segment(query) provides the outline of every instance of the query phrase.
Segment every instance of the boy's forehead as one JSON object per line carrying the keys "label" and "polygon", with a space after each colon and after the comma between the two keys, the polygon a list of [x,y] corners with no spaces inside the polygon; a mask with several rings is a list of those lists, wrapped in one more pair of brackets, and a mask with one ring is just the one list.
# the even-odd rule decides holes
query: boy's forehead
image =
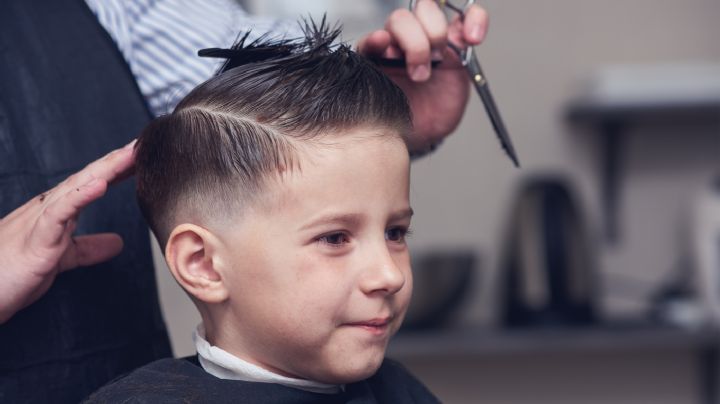
{"label": "boy's forehead", "polygon": [[403,138],[396,130],[380,127],[359,127],[321,135],[317,139],[300,145],[297,149],[294,168],[290,170],[286,170],[281,177],[282,182],[291,181],[316,181],[324,179],[330,179],[333,175],[342,174],[353,177],[368,175],[369,170],[377,167],[378,162],[390,163],[390,160],[401,164],[382,164],[388,169],[392,168],[401,169],[405,168],[405,161],[409,162],[409,153]]}
{"label": "boy's forehead", "polygon": [[342,149],[348,147],[355,147],[374,148],[375,144],[385,142],[405,144],[406,133],[401,133],[398,129],[387,126],[379,125],[363,125],[346,128],[339,128],[326,130],[315,134],[307,140],[302,138],[292,141],[299,152],[308,154],[302,157],[311,160],[313,156],[324,155],[332,155],[327,153],[333,149]]}
{"label": "boy's forehead", "polygon": [[398,132],[390,129],[373,127],[348,130],[341,134],[330,134],[309,142],[303,142],[295,147],[292,167],[285,167],[278,175],[270,176],[265,183],[260,206],[266,209],[282,209],[322,195],[353,193],[361,190],[353,189],[352,184],[365,183],[375,184],[380,179],[388,184],[377,184],[377,186],[395,187],[405,185],[409,178],[409,155],[404,140]]}

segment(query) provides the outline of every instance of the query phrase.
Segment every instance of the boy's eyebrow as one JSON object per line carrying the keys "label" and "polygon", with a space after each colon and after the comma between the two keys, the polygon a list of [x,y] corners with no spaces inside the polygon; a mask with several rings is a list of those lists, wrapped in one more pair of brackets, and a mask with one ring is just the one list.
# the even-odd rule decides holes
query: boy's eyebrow
{"label": "boy's eyebrow", "polygon": [[356,226],[363,222],[363,217],[361,214],[351,213],[346,213],[344,214],[331,214],[324,216],[322,216],[302,226],[299,230],[307,230],[307,229],[323,225],[333,224],[337,223],[341,223],[348,226]]}
{"label": "boy's eyebrow", "polygon": [[[326,216],[322,216],[302,226],[299,230],[304,230],[318,226],[323,225],[339,223],[350,226],[356,226],[360,224],[364,221],[364,217],[362,214],[354,213],[347,213],[345,214],[331,214]],[[393,213],[389,217],[389,221],[395,221],[412,217],[414,213],[413,209],[409,207]]]}
{"label": "boy's eyebrow", "polygon": [[414,212],[412,208],[409,207],[407,208],[399,211],[390,215],[389,219],[390,221],[394,221],[402,219],[411,218],[414,214]]}

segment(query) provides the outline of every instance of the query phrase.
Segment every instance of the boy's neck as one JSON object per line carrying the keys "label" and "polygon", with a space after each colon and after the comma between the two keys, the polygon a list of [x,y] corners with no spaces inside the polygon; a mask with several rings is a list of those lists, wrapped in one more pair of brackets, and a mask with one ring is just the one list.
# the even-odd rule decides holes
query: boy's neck
{"label": "boy's neck", "polygon": [[327,394],[335,394],[340,392],[344,389],[344,385],[338,385],[328,384],[307,380],[288,377],[275,373],[237,357],[217,346],[213,346],[206,338],[203,324],[201,322],[193,334],[193,338],[201,366],[207,372],[221,379],[237,380],[253,382],[273,383],[311,392]]}

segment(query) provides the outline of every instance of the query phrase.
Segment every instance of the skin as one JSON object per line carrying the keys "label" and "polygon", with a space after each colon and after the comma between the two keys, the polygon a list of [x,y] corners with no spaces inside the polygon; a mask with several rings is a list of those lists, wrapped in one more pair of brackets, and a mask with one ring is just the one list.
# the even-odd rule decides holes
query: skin
{"label": "skin", "polygon": [[[118,235],[111,233],[72,237],[76,219],[86,205],[103,196],[108,185],[132,173],[133,156],[131,148],[119,149],[92,163],[54,188],[32,199],[0,220],[0,320],[1,325],[18,311],[36,301],[47,291],[58,274],[77,267],[101,263],[119,254],[122,248],[122,241]],[[397,10],[389,16],[383,29],[372,32],[360,40],[357,47],[359,52],[368,56],[395,58],[401,57],[407,59],[408,69],[384,69],[408,95],[413,114],[415,131],[410,138],[409,147],[413,153],[420,154],[431,150],[453,131],[459,123],[468,100],[469,82],[457,59],[447,47],[448,42],[461,46],[481,44],[486,34],[488,25],[487,13],[480,6],[473,6],[466,10],[464,20],[455,19],[448,25],[435,1],[419,0],[416,11]],[[430,59],[443,60],[437,68],[430,69]]]}
{"label": "skin", "polygon": [[404,143],[397,137],[378,137],[370,130],[353,130],[331,146],[313,146],[301,153],[301,170],[295,170],[267,186],[268,197],[220,228],[184,224],[174,228],[166,249],[169,266],[178,281],[193,297],[200,308],[208,339],[213,344],[247,361],[282,375],[328,383],[349,383],[369,377],[380,367],[390,335],[397,331],[406,312],[412,291],[412,279],[409,255],[405,237],[412,215],[409,202],[409,157]]}

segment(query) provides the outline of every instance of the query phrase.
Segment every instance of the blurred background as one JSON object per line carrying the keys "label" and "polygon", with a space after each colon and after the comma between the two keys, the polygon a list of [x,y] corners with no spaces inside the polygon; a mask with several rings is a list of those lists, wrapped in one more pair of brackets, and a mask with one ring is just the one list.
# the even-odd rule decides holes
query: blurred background
{"label": "blurred background", "polygon": [[[415,214],[411,241],[417,290],[406,327],[392,343],[388,354],[402,361],[446,403],[629,403],[718,403],[717,322],[720,303],[720,107],[720,2],[713,0],[636,0],[593,2],[578,0],[530,1],[485,0],[480,3],[490,14],[490,33],[477,51],[496,101],[520,157],[522,169],[515,169],[501,150],[481,103],[473,92],[462,126],[435,153],[413,163],[411,197]],[[344,23],[344,41],[354,43],[362,34],[381,27],[389,11],[407,4],[389,0],[341,1],[249,0],[242,3],[251,12],[290,19],[327,12],[330,20]],[[189,334],[199,321],[194,308],[158,260],[158,275],[165,314],[177,357],[194,353]]]}

